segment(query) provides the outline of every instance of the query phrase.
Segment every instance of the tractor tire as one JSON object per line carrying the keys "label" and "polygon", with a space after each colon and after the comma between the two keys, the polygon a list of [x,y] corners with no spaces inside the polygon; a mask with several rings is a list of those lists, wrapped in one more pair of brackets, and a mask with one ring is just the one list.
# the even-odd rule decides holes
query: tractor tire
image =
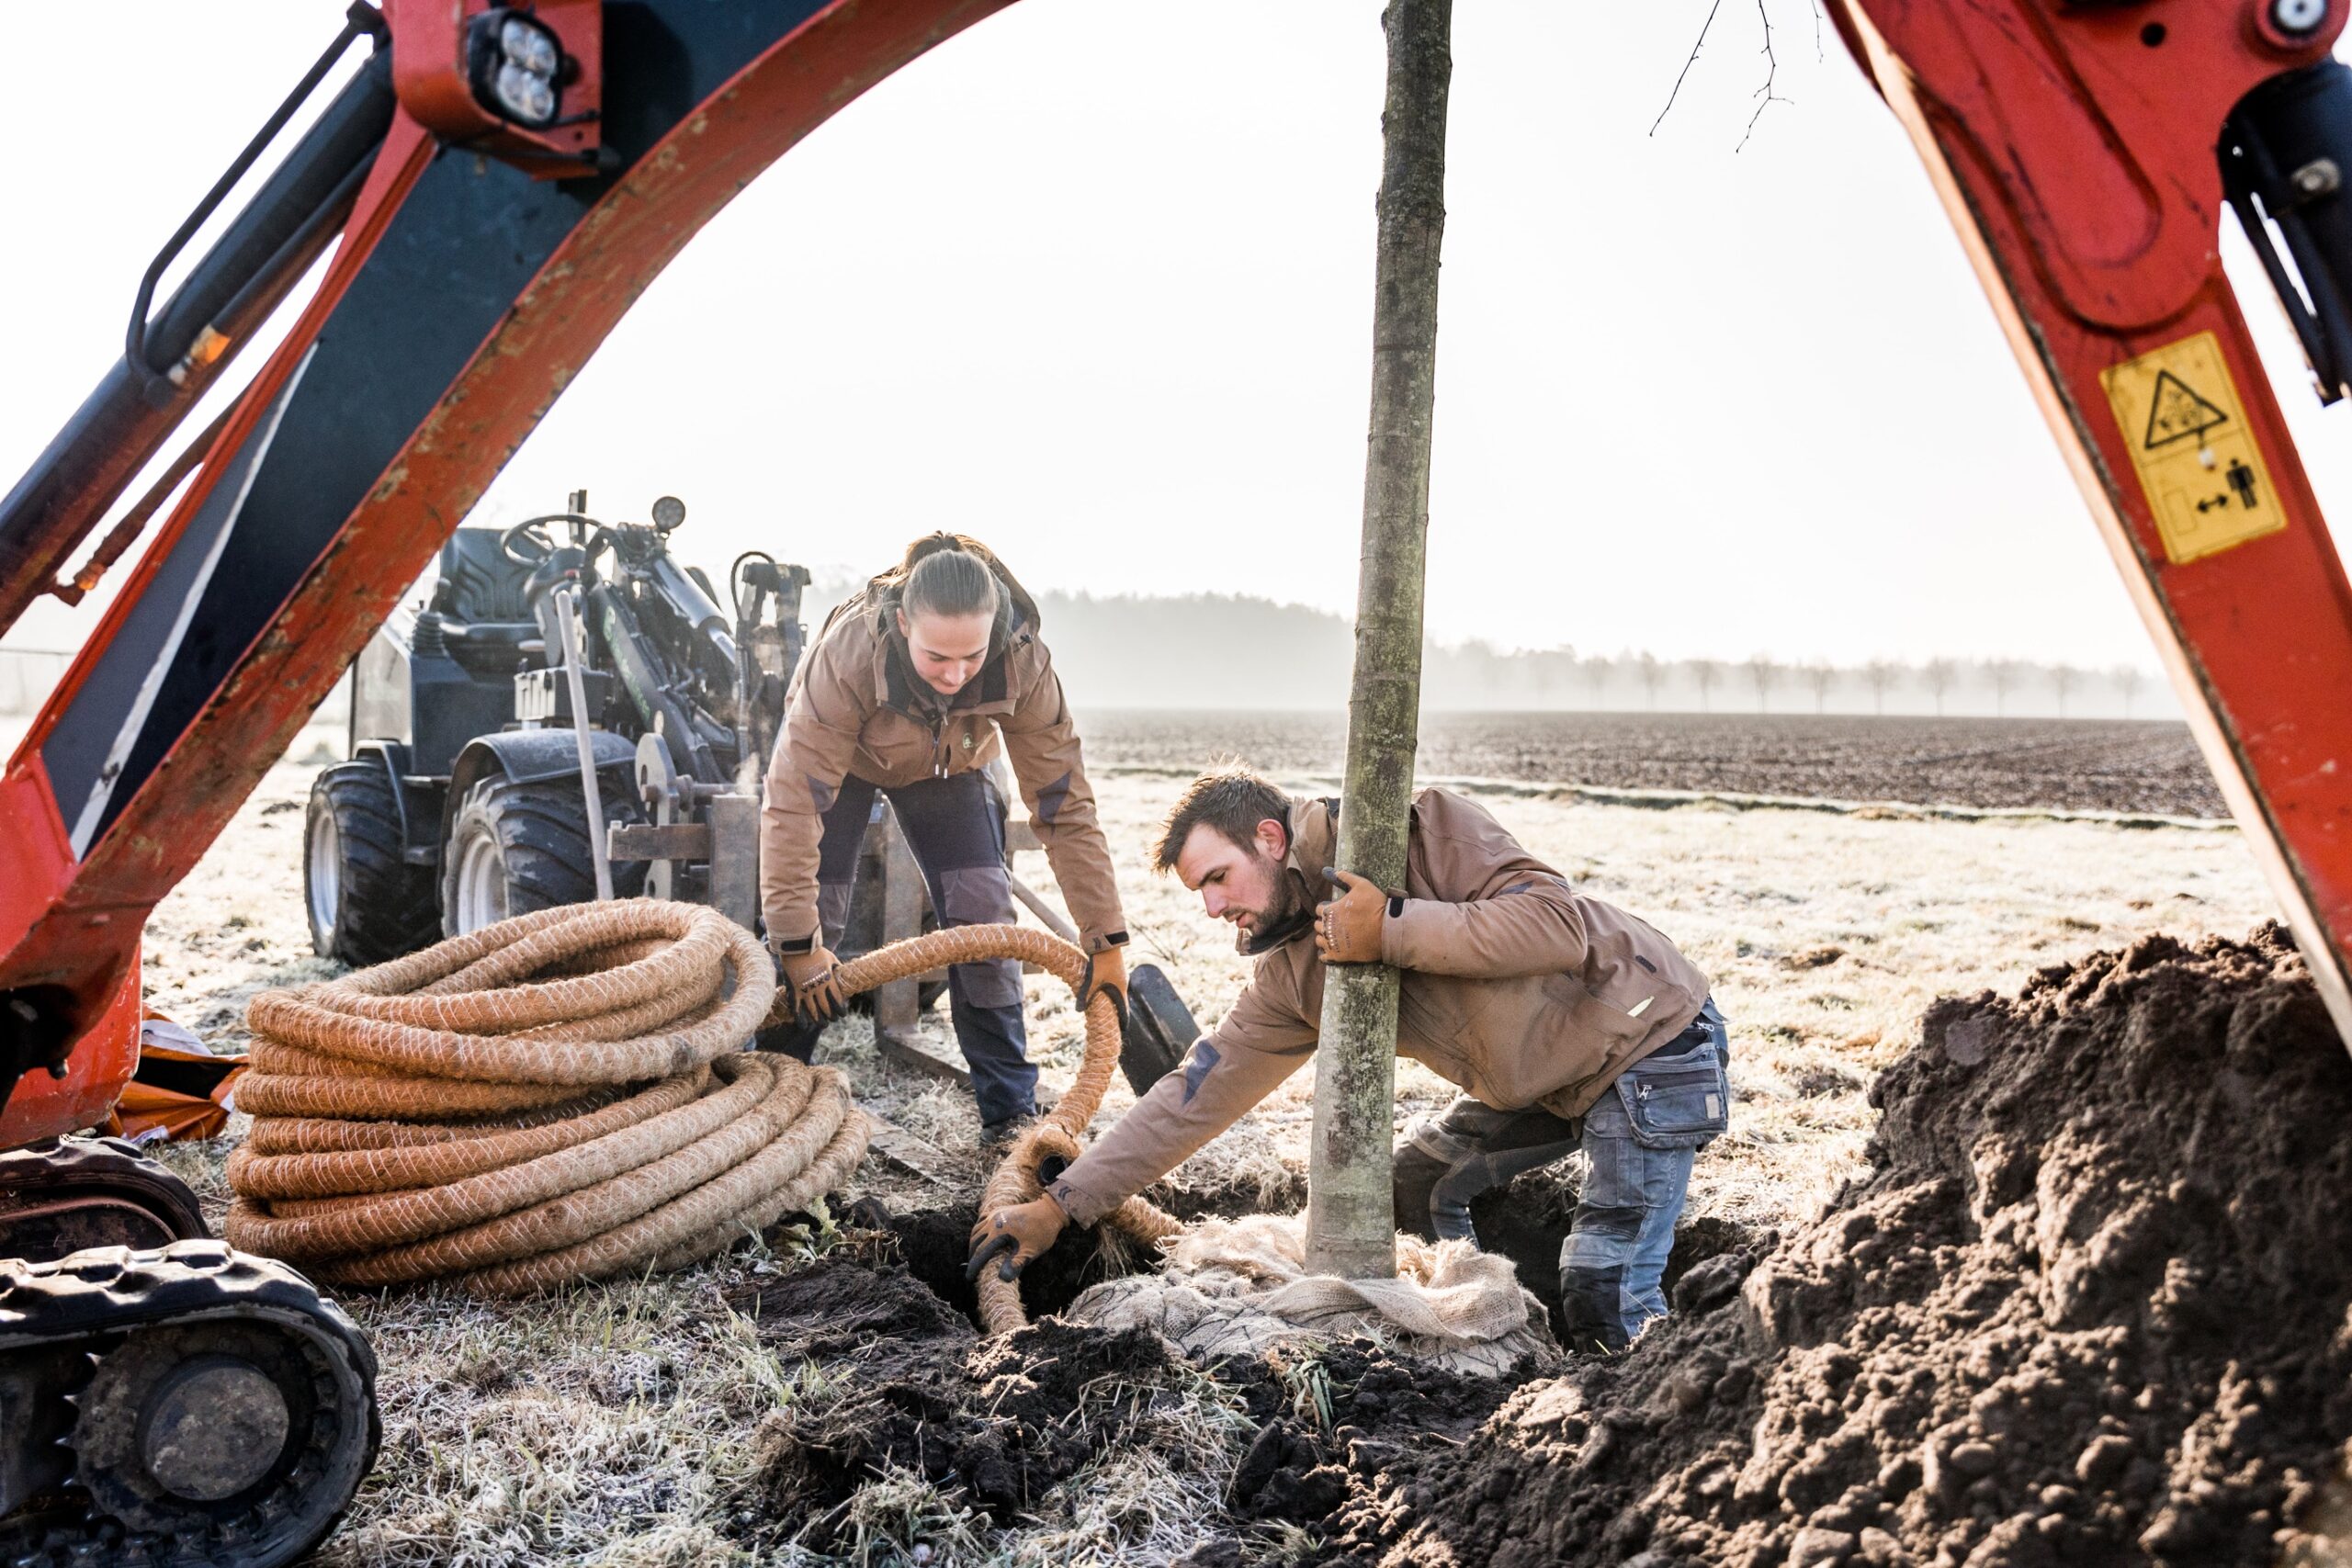
{"label": "tractor tire", "polygon": [[[455,815],[442,857],[441,930],[444,936],[458,936],[509,917],[563,905],[592,902],[596,897],[588,818],[580,782],[574,776],[522,784],[496,775],[473,784]],[[605,821],[636,825],[645,818],[637,805],[610,782],[599,778]],[[642,892],[647,868],[644,862],[614,862],[611,870],[616,897],[632,897]]]}
{"label": "tractor tire", "polygon": [[438,938],[433,869],[405,863],[400,813],[391,780],[380,761],[364,758],[330,766],[314,779],[304,821],[305,905],[315,953],[364,968],[421,950]]}

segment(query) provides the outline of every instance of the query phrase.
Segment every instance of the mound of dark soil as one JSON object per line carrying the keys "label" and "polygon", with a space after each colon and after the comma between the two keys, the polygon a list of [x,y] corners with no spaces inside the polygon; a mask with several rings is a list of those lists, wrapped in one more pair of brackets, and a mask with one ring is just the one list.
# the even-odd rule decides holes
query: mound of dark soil
{"label": "mound of dark soil", "polygon": [[1889,1568],[2268,1563],[2295,1540],[2292,1526],[2352,1429],[2352,1065],[2281,932],[2188,948],[2163,937],[2038,975],[2018,996],[1940,1002],[1928,1016],[1922,1044],[1872,1091],[1885,1116],[1869,1152],[1875,1173],[1848,1189],[1819,1221],[1703,1261],[1676,1286],[1677,1313],[1621,1357],[1521,1390],[1464,1448],[1431,1458],[1389,1515],[1365,1509],[1330,1541],[1332,1554],[1388,1562]]}
{"label": "mound of dark soil", "polygon": [[1218,1375],[1239,1387],[1252,1415],[1264,1422],[1238,1463],[1227,1491],[1227,1509],[1238,1521],[1295,1523],[1326,1537],[1344,1536],[1363,1524],[1374,1532],[1392,1529],[1423,1467],[1425,1454],[1468,1438],[1505,1400],[1522,1379],[1489,1380],[1398,1359],[1365,1339],[1325,1348],[1310,1359],[1277,1353],[1260,1362],[1222,1367]]}
{"label": "mound of dark soil", "polygon": [[[806,1366],[800,1393],[757,1429],[758,1493],[768,1535],[797,1534],[820,1549],[833,1538],[854,1491],[893,1467],[920,1474],[1007,1522],[1037,1507],[1047,1491],[1120,1443],[1152,1444],[1192,1418],[1204,1395],[1201,1376],[1149,1329],[1095,1329],[1048,1317],[997,1340],[981,1339],[970,1321],[899,1259],[903,1234],[926,1238],[947,1224],[909,1214],[892,1233],[853,1232],[847,1244],[797,1270],[740,1289],[731,1299],[788,1367]],[[1464,1440],[1506,1400],[1518,1380],[1492,1382],[1397,1359],[1365,1339],[1313,1351],[1290,1351],[1210,1368],[1223,1392],[1204,1396],[1244,1413],[1257,1429],[1228,1486],[1227,1504],[1237,1525],[1280,1520],[1337,1536],[1358,1527],[1394,1533],[1430,1450]]]}
{"label": "mound of dark soil", "polygon": [[998,1340],[983,1340],[970,1322],[879,1247],[863,1239],[792,1274],[741,1292],[733,1302],[788,1364],[807,1359],[816,1374],[801,1395],[758,1430],[759,1487],[772,1522],[792,1530],[817,1517],[820,1543],[831,1534],[820,1517],[888,1467],[901,1468],[961,1491],[1001,1519],[1008,1519],[1122,1435],[1125,1416],[1136,1404],[1117,1394],[1171,1386],[1181,1374],[1165,1341],[1145,1330],[1103,1331],[1046,1319]]}

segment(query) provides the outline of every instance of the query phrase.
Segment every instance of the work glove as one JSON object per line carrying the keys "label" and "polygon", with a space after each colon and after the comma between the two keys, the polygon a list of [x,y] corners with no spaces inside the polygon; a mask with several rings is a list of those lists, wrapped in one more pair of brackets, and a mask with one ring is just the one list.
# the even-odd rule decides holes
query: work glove
{"label": "work glove", "polygon": [[1083,1015],[1096,990],[1108,990],[1114,994],[1120,1015],[1124,1016],[1127,1003],[1128,981],[1122,945],[1110,945],[1090,954],[1077,997],[1077,1007]]}
{"label": "work glove", "polygon": [[1383,925],[1394,904],[1401,904],[1401,898],[1393,898],[1367,878],[1326,866],[1322,874],[1342,892],[1318,906],[1314,934],[1317,953],[1327,964],[1368,964],[1381,962]]}
{"label": "work glove", "polygon": [[1015,1280],[1023,1266],[1054,1246],[1069,1219],[1058,1201],[1048,1193],[1032,1201],[996,1211],[976,1225],[970,1234],[972,1250],[967,1269],[967,1280],[977,1280],[986,1264],[996,1258],[1000,1280]]}
{"label": "work glove", "polygon": [[778,954],[778,960],[785,980],[792,991],[796,1017],[804,1022],[822,1023],[837,1017],[845,1010],[846,998],[839,986],[836,956],[820,942],[812,942],[808,953]]}

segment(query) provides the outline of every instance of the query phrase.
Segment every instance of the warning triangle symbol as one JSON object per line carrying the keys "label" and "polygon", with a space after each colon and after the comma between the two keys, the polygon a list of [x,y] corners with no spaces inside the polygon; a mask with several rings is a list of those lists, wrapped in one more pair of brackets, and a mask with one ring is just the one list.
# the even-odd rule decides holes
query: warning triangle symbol
{"label": "warning triangle symbol", "polygon": [[2167,370],[2159,369],[2144,443],[2151,449],[2196,435],[2226,422],[2228,417],[2219,407],[2203,398]]}

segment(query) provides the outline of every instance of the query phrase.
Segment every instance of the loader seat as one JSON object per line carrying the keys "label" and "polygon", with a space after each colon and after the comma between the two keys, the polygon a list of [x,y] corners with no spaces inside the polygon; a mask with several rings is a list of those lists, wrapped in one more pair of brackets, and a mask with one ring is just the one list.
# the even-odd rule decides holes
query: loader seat
{"label": "loader seat", "polygon": [[439,578],[429,607],[449,620],[466,623],[530,623],[533,619],[526,596],[529,570],[507,559],[499,549],[500,529],[461,526],[445,544],[440,554]]}

